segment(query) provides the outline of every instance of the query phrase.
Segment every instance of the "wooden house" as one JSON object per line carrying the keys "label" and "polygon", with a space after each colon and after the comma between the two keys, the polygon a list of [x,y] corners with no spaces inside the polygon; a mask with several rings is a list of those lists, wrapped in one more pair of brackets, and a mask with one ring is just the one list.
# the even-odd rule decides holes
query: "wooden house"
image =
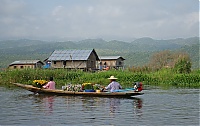
{"label": "wooden house", "polygon": [[48,59],[48,63],[49,61],[51,64],[51,68],[59,68],[76,69],[93,70],[97,69],[97,65],[96,64],[98,60],[99,62],[99,58],[97,54],[94,49],[90,50],[56,50],[52,53]]}
{"label": "wooden house", "polygon": [[105,70],[109,69],[113,69],[111,68],[117,69],[124,68],[124,61],[125,59],[123,57],[119,56],[100,56],[99,67],[100,70],[107,69]]}
{"label": "wooden house", "polygon": [[10,64],[8,68],[11,69],[25,69],[29,68],[33,69],[38,68],[42,68],[44,64],[42,61],[38,60],[18,60],[20,61],[15,61]]}

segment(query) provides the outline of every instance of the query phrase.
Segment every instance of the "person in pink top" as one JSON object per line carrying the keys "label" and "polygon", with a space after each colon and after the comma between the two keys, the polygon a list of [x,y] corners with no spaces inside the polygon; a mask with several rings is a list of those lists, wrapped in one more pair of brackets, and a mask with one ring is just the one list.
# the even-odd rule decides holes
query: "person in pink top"
{"label": "person in pink top", "polygon": [[55,89],[55,82],[53,81],[53,77],[50,77],[50,81],[44,86],[43,87],[43,88],[48,89]]}

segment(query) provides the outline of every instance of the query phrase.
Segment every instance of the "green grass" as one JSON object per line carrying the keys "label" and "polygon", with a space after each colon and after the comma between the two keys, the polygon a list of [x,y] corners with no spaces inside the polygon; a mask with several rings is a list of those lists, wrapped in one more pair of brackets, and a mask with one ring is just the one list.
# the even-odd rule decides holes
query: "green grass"
{"label": "green grass", "polygon": [[8,85],[13,82],[16,82],[26,84],[32,84],[32,81],[36,79],[41,79],[48,80],[50,76],[53,76],[55,81],[57,85],[56,88],[61,88],[62,85],[69,84],[69,83],[74,84],[80,84],[88,82],[98,84],[102,84],[100,85],[105,86],[109,84],[109,80],[106,78],[108,78],[112,75],[113,75],[118,78],[118,82],[125,88],[126,87],[132,87],[132,83],[138,81],[139,81],[143,82],[144,86],[147,85],[159,86],[164,87],[183,87],[196,88],[200,88],[200,83],[199,85],[200,80],[199,73],[200,75],[200,70],[197,70],[193,71],[189,74],[178,74],[169,69],[163,69],[156,72],[148,72],[150,73],[144,72],[132,72],[128,70],[120,71],[114,70],[97,72],[93,73],[80,71],[78,69],[77,71],[71,70],[71,71],[64,69],[34,69],[36,70],[30,69],[24,69],[22,70],[11,70],[1,71],[0,74],[0,85]]}

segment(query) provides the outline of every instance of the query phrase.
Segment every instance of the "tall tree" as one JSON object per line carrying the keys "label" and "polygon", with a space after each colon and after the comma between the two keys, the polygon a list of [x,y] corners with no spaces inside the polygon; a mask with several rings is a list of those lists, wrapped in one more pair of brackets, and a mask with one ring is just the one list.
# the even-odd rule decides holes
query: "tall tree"
{"label": "tall tree", "polygon": [[174,66],[174,70],[178,73],[190,73],[191,71],[191,62],[189,58],[183,57],[181,58],[179,58],[175,64]]}
{"label": "tall tree", "polygon": [[150,65],[149,63],[150,67],[152,67],[154,69],[160,69],[168,65],[168,64],[171,60],[171,54],[169,50],[164,50],[166,51],[163,51],[153,54],[152,58],[150,60]]}
{"label": "tall tree", "polygon": [[176,52],[172,53],[168,50],[163,51],[159,52],[158,52],[152,55],[152,58],[151,58],[149,66],[155,70],[157,70],[161,69],[165,67],[169,68],[173,68],[176,72],[181,73],[190,73],[191,69],[191,61],[188,54],[183,52]]}

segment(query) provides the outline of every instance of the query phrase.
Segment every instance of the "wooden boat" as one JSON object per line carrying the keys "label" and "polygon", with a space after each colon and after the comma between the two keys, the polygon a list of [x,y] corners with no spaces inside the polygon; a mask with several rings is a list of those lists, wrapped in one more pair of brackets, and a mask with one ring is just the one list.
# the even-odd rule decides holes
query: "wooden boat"
{"label": "wooden boat", "polygon": [[18,83],[12,83],[15,85],[22,88],[32,92],[41,94],[56,95],[64,95],[81,96],[98,97],[129,97],[139,95],[143,95],[144,93],[131,91],[117,92],[81,92],[67,91],[56,89],[54,90],[50,89],[46,89],[35,87],[31,85],[22,84]]}

